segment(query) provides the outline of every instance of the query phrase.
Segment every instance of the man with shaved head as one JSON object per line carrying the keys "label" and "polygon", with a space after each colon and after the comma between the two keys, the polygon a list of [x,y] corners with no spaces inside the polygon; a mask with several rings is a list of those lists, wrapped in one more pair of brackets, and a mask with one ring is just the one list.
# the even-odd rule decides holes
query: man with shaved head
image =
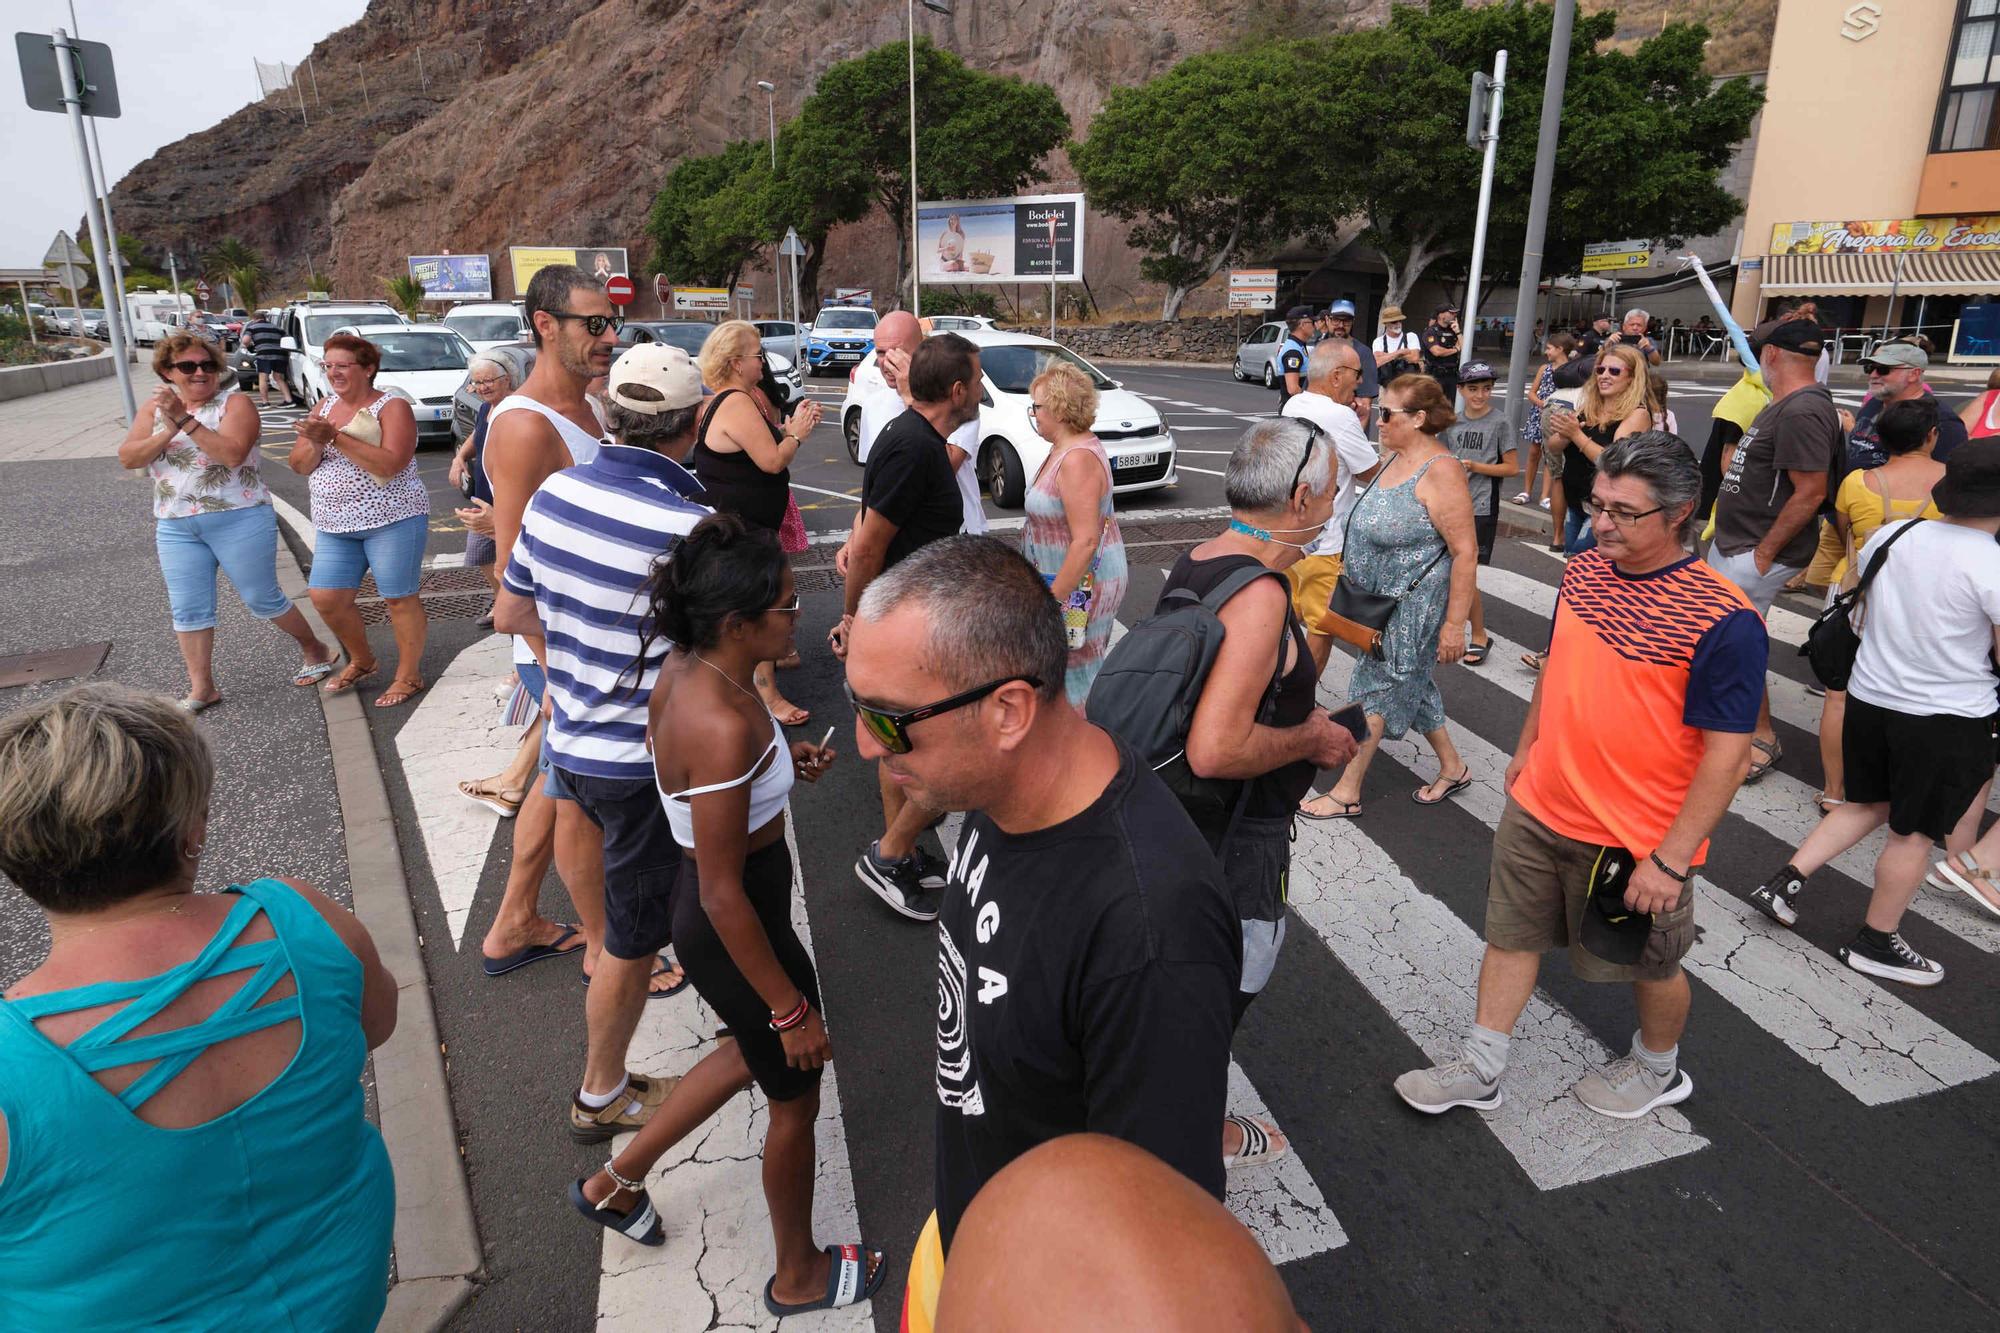
{"label": "man with shaved head", "polygon": [[[875,368],[883,383],[868,390],[862,399],[858,459],[865,466],[875,440],[884,426],[904,412],[910,401],[904,387],[909,361],[926,333],[916,317],[900,309],[884,316],[875,330]],[[977,535],[986,532],[987,521],[983,509],[974,465],[980,428],[976,419],[958,428],[947,440],[947,449],[963,501],[963,532]],[[866,384],[871,372],[865,365],[856,377]],[[847,547],[843,547],[839,563],[844,571]]]}

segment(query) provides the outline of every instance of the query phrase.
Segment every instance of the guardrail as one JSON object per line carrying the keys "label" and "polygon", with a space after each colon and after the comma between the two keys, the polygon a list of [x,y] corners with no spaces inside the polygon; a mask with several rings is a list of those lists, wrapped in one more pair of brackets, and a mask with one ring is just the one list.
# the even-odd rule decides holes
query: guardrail
{"label": "guardrail", "polygon": [[22,398],[89,381],[111,377],[116,373],[112,353],[107,349],[88,357],[22,366],[0,368],[0,401]]}

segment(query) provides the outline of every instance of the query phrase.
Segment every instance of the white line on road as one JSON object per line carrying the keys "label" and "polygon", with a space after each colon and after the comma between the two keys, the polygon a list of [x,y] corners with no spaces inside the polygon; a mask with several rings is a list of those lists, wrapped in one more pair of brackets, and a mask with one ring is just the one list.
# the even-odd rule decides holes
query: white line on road
{"label": "white line on road", "polygon": [[808,485],[794,479],[790,483],[791,488],[829,497],[850,503],[859,504],[859,497],[844,492],[829,490]]}
{"label": "white line on road", "polygon": [[1218,477],[1226,477],[1226,472],[1218,471],[1211,469],[1196,467],[1192,465],[1182,463],[1178,464],[1179,470]]}

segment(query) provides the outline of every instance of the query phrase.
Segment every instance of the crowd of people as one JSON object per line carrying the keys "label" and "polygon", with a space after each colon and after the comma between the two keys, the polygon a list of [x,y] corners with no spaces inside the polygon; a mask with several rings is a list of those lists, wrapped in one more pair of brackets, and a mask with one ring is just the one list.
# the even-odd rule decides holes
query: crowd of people
{"label": "crowd of people", "polygon": [[[1944,977],[1898,930],[1925,879],[2000,917],[2000,833],[1979,834],[2000,743],[2000,444],[2000,385],[1949,418],[1924,384],[1924,349],[1891,342],[1866,359],[1871,399],[1846,415],[1817,375],[1823,340],[1812,318],[1775,319],[1750,335],[1759,365],[1718,406],[1705,460],[1675,432],[1647,312],[1546,338],[1519,439],[1493,405],[1494,369],[1461,357],[1451,305],[1414,335],[1394,307],[1367,341],[1344,304],[1289,312],[1278,413],[1247,428],[1226,464],[1227,523],[1176,560],[1150,613],[1124,607],[1131,579],[1089,377],[1053,361],[1031,383],[1031,421],[1049,443],[1018,540],[986,535],[971,467],[982,380],[977,345],[891,313],[876,331],[882,382],[863,401],[859,514],[836,556],[845,600],[825,645],[843,667],[856,761],[874,765],[883,821],[854,872],[892,910],[937,932],[935,1210],[911,1257],[905,1326],[948,1326],[972,1302],[1056,1300],[1084,1237],[1122,1236],[1189,1303],[1223,1290],[1296,1320],[1253,1242],[1216,1205],[1228,1175],[1291,1150],[1279,1125],[1228,1106],[1230,1043],[1282,954],[1295,821],[1363,818],[1363,779],[1383,743],[1419,731],[1438,763],[1412,800],[1439,806],[1469,786],[1435,668],[1489,660],[1477,569],[1494,559],[1504,490],[1541,505],[1566,565],[1492,844],[1479,993],[1456,1052],[1393,1083],[1416,1111],[1495,1108],[1543,953],[1564,947],[1579,978],[1632,986],[1637,1022],[1629,1050],[1575,1084],[1585,1107],[1631,1120],[1692,1094],[1681,1056],[1700,867],[1734,795],[1781,760],[1767,689],[1771,607],[1797,579],[1827,589],[1826,625],[1858,631],[1850,669],[1823,670],[1821,824],[1749,898],[1788,927],[1816,870],[1886,824],[1865,923],[1840,957],[1870,977],[1930,986]],[[617,351],[618,314],[591,275],[550,265],[525,292],[533,364],[482,356],[469,375],[483,406],[451,472],[467,494],[468,564],[490,567],[528,725],[509,769],[460,790],[513,822],[510,876],[480,953],[486,975],[570,957],[585,979],[586,1052],[563,1128],[584,1145],[632,1136],[566,1193],[580,1220],[652,1246],[668,1229],[646,1180],[666,1154],[754,1084],[769,1105],[762,1178],[776,1260],[762,1299],[775,1316],[850,1305],[880,1291],[890,1259],[858,1237],[823,1246],[812,1225],[821,1071],[835,1057],[812,959],[793,926],[792,793],[831,771],[845,745],[787,737],[807,716],[776,685],[800,651],[788,469],[820,409],[781,413],[753,325],[720,323],[696,357],[658,342]],[[159,550],[190,685],[179,705],[92,684],[0,719],[0,868],[48,914],[51,955],[0,1003],[0,1051],[41,1074],[0,1083],[0,1284],[30,1323],[83,1320],[119,1239],[76,1185],[104,1143],[128,1144],[127,1204],[188,1261],[134,1269],[130,1308],[212,1318],[217,1264],[245,1322],[276,1304],[360,1328],[380,1314],[393,1186],[355,1076],[395,1023],[395,990],[363,928],[310,887],[275,879],[194,895],[214,766],[192,716],[221,701],[210,666],[217,568],[302,650],[296,684],[349,691],[379,670],[354,602],[364,571],[386,600],[398,657],[381,708],[423,690],[420,580],[428,511],[407,404],[372,387],[380,352],[352,334],[326,343],[330,396],[303,421],[287,462],[310,480],[316,540],[310,594],[345,663],[276,588],[270,500],[256,474],[257,416],[211,343],[180,333],[155,353],[161,385],[118,453],[153,476]],[[627,1067],[640,1015],[692,986],[725,1029],[679,1078]],[[1202,1296],[1175,1250],[1241,1258]],[[1336,641],[1355,655],[1340,708],[1318,703]],[[1046,1291],[1013,1273],[1025,1239],[1056,1268]],[[537,911],[551,865],[570,896],[574,924]],[[949,859],[925,841],[950,812],[965,815]],[[1112,1201],[1146,1178],[1144,1220]]]}

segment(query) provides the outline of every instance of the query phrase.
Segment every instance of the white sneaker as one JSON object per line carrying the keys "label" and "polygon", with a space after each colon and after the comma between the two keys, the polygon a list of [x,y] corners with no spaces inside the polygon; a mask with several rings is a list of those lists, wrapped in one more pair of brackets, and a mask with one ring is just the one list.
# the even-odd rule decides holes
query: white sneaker
{"label": "white sneaker", "polygon": [[1433,1115],[1461,1106],[1482,1110],[1496,1109],[1504,1102],[1504,1095],[1497,1081],[1490,1083],[1484,1082],[1468,1060],[1458,1058],[1430,1068],[1407,1072],[1394,1080],[1394,1090],[1411,1108]]}
{"label": "white sneaker", "polygon": [[1634,1055],[1628,1053],[1585,1077],[1573,1087],[1574,1095],[1590,1109],[1611,1118],[1636,1119],[1659,1107],[1677,1104],[1692,1094],[1692,1079],[1686,1072],[1678,1069],[1664,1077],[1655,1073]]}

